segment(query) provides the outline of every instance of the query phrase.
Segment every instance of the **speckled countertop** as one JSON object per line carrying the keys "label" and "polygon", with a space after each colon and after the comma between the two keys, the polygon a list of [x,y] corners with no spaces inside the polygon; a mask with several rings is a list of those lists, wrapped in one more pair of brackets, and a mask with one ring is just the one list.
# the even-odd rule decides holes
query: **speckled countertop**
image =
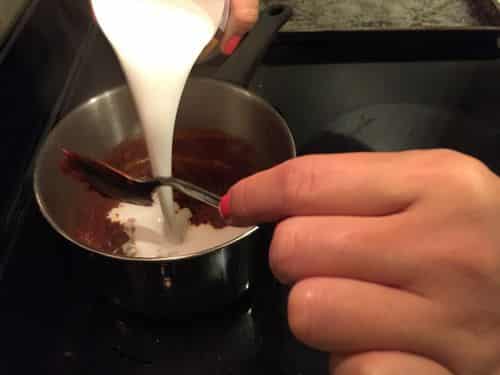
{"label": "speckled countertop", "polygon": [[500,0],[261,0],[263,6],[274,3],[279,3],[291,5],[295,12],[294,18],[284,27],[283,31],[310,31],[368,29],[415,28],[442,27],[468,27],[495,26],[500,24],[500,13],[494,4]]}
{"label": "speckled countertop", "polygon": [[[495,5],[500,6],[500,0],[261,0],[262,7],[274,3],[281,3],[290,5],[294,10],[294,18],[283,27],[283,31],[318,31],[335,30],[374,29],[456,27],[470,27],[493,26],[500,27],[500,12]],[[0,46],[8,34],[16,20],[31,0],[0,0]]]}
{"label": "speckled countertop", "polygon": [[0,47],[7,36],[15,22],[30,1],[31,0],[0,0]]}

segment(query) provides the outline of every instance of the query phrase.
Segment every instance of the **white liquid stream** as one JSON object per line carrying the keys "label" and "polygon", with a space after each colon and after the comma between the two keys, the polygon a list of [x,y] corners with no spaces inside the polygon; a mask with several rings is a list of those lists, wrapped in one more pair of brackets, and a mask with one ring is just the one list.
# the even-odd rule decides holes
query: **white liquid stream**
{"label": "white liquid stream", "polygon": [[[124,70],[139,113],[152,166],[153,174],[157,176],[172,176],[172,152],[175,122],[180,100],[189,74],[199,55],[216,33],[224,12],[225,0],[92,0],[94,12],[100,25],[116,52]],[[134,208],[124,204],[120,205],[121,214],[111,213],[110,217],[123,223],[135,219],[137,223],[154,231],[155,245],[143,251],[139,250],[137,256],[167,256],[165,247],[175,247],[185,239],[189,242],[197,228],[188,227],[189,212],[176,213],[172,189],[165,187],[158,190],[159,206],[151,208]],[[233,238],[247,230],[231,228]],[[220,244],[229,237],[221,234]],[[142,242],[150,243],[152,236],[147,236],[147,240]],[[218,231],[227,234],[228,230]],[[157,228],[160,222],[163,228]]]}

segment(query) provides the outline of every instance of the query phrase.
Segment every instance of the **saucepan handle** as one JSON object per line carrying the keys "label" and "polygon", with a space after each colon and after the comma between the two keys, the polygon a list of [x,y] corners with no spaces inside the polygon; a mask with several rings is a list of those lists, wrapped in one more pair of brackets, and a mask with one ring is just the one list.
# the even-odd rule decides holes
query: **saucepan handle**
{"label": "saucepan handle", "polygon": [[225,81],[243,87],[247,87],[257,67],[260,63],[269,46],[280,29],[290,18],[293,13],[291,7],[284,5],[276,4],[268,7],[261,12],[257,23],[233,54],[221,67],[214,76],[215,79]]}

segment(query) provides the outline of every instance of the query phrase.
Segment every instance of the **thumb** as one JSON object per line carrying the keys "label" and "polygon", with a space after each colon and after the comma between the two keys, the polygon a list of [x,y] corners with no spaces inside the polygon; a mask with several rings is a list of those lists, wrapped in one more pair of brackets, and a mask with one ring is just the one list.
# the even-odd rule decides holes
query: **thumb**
{"label": "thumb", "polygon": [[231,11],[226,30],[221,43],[222,52],[228,55],[232,54],[232,53],[246,33],[251,30],[258,18],[259,10],[259,0],[231,0]]}

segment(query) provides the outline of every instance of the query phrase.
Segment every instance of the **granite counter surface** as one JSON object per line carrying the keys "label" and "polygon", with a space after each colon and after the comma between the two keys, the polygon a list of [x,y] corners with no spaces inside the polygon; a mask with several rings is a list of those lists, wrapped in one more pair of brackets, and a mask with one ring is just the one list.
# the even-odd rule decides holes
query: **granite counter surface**
{"label": "granite counter surface", "polygon": [[25,8],[29,4],[30,0],[2,0],[0,3],[0,47],[11,30],[16,21]]}
{"label": "granite counter surface", "polygon": [[[276,3],[289,4],[294,10],[294,18],[284,27],[283,31],[293,31],[304,32],[338,30],[367,29],[429,28],[469,27],[494,26],[500,26],[500,12],[495,6],[495,2],[500,5],[500,0],[261,0],[262,6]],[[1,0],[0,5],[0,45],[8,34],[16,20],[31,0]]]}
{"label": "granite counter surface", "polygon": [[304,32],[313,31],[368,29],[415,28],[432,28],[496,26],[500,24],[500,13],[494,4],[499,0],[278,0],[261,0],[262,6],[275,3],[288,4],[295,10],[294,18],[284,27],[283,31],[299,31]]}

